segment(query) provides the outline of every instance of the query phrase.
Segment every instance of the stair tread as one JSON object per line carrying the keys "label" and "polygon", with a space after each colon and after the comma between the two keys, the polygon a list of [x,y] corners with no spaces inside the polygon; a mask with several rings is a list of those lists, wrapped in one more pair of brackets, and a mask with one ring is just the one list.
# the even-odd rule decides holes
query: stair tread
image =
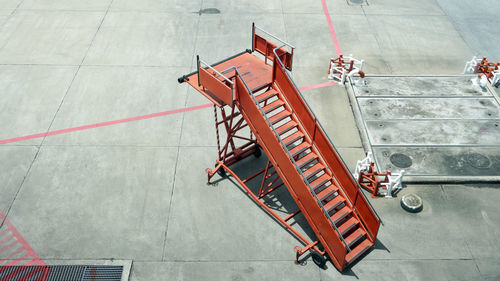
{"label": "stair tread", "polygon": [[324,207],[327,211],[328,212],[333,209],[337,207],[342,203],[345,201],[343,197],[339,195],[337,196],[331,200],[324,204]]}
{"label": "stair tread", "polygon": [[352,211],[346,206],[343,207],[343,208],[334,213],[331,217],[331,218],[335,224],[336,223],[349,214]]}
{"label": "stair tread", "polygon": [[346,221],[340,226],[338,228],[339,231],[342,235],[357,225],[360,222],[354,217],[352,217]]}
{"label": "stair tread", "polygon": [[308,178],[319,172],[325,168],[322,164],[318,163],[315,164],[307,169],[303,173],[306,178]]}
{"label": "stair tread", "polygon": [[263,93],[256,96],[257,101],[260,102],[264,101],[272,97],[277,95],[279,93],[276,90],[272,89],[269,90]]}
{"label": "stair tread", "polygon": [[348,237],[344,238],[344,239],[349,246],[353,244],[366,234],[366,232],[360,228],[357,229],[351,233]]}
{"label": "stair tread", "polygon": [[358,245],[348,253],[347,252],[346,258],[346,262],[350,264],[351,263],[354,261],[370,248],[373,244],[370,240],[366,239]]}
{"label": "stair tread", "polygon": [[263,109],[266,114],[278,108],[279,107],[284,105],[284,102],[281,100],[277,100],[269,104],[264,107],[263,108]]}
{"label": "stair tread", "polygon": [[339,190],[337,188],[335,185],[331,184],[318,193],[317,192],[317,197],[321,200],[323,200],[329,196]]}
{"label": "stair tread", "polygon": [[273,124],[275,124],[292,115],[288,110],[284,110],[276,114],[269,118],[270,122]]}
{"label": "stair tread", "polygon": [[276,132],[280,135],[290,130],[298,125],[295,121],[291,120],[290,121],[284,124],[283,124],[277,128],[276,127]]}
{"label": "stair tread", "polygon": [[302,143],[296,146],[289,151],[292,156],[296,156],[295,155],[300,153],[306,150],[312,146],[309,143],[305,142]]}
{"label": "stair tread", "polygon": [[314,190],[315,190],[330,180],[332,178],[329,175],[325,174],[324,174],[310,183],[311,188]]}
{"label": "stair tread", "polygon": [[302,132],[298,131],[283,139],[283,141],[287,146],[292,143],[304,137],[304,134]]}
{"label": "stair tread", "polygon": [[304,156],[297,160],[296,161],[297,165],[300,167],[304,166],[305,165],[318,158],[318,156],[314,153],[310,153]]}

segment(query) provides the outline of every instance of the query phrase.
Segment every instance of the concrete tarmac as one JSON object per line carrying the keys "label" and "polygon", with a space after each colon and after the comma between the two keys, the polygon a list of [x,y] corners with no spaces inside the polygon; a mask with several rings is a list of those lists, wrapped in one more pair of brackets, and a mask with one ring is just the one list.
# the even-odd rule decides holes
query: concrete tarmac
{"label": "concrete tarmac", "polygon": [[[325,270],[319,269],[309,258],[302,266],[294,264],[296,240],[245,196],[233,181],[221,179],[216,186],[207,187],[204,169],[215,164],[216,146],[212,107],[154,118],[0,145],[1,209],[42,259],[49,263],[100,263],[104,260],[124,260],[131,264],[130,280],[500,280],[500,185],[409,185],[393,199],[370,199],[384,222],[373,250],[345,272],[339,273],[330,262]],[[150,0],[144,1],[122,0],[0,0],[0,139],[4,139],[204,104],[209,101],[186,85],[177,83],[177,77],[194,70],[196,54],[209,63],[250,48],[252,21],[296,46],[293,75],[299,87],[326,82],[329,59],[336,54],[320,0],[250,0],[234,1],[212,0]],[[498,56],[499,30],[494,28],[500,5],[498,1],[447,0],[326,0],[343,53],[366,60],[366,72],[372,74],[460,74],[466,61],[474,55]],[[304,95],[351,169],[364,153],[346,91],[340,85],[304,91]],[[424,210],[417,214],[406,213],[399,205],[400,196],[408,193],[418,193],[424,200]],[[276,208],[287,213],[292,207],[283,189],[277,195]],[[483,14],[494,22],[480,22]]]}

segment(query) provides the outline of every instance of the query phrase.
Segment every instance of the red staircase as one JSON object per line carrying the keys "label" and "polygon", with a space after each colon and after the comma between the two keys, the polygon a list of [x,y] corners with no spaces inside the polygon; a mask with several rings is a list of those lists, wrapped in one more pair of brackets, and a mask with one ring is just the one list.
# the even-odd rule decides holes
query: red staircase
{"label": "red staircase", "polygon": [[[252,141],[266,153],[270,163],[299,207],[298,213],[302,213],[315,233],[318,241],[308,243],[304,250],[299,250],[298,255],[310,249],[328,255],[333,263],[339,270],[343,270],[374,245],[380,223],[379,219],[313,113],[303,98],[287,71],[292,66],[293,48],[289,52],[282,46],[278,47],[262,36],[255,33],[254,27],[252,51],[215,65],[205,67],[199,64],[198,73],[179,78],[190,84],[220,107],[228,105],[240,111],[234,115],[241,115],[255,137]],[[249,154],[243,149],[233,148],[232,159],[219,156],[217,170],[222,169],[237,177],[228,167],[243,155]],[[242,59],[241,56],[252,56],[255,51],[263,55],[265,60],[259,60],[260,65],[248,64],[249,58]],[[259,68],[261,80],[252,75],[252,68]],[[271,214],[289,229],[287,222],[290,217],[283,219]],[[237,179],[250,193],[243,180]],[[266,67],[271,71],[267,74],[262,72]],[[216,171],[209,171],[209,179]],[[324,250],[317,247],[320,243]],[[271,67],[267,61],[273,62]],[[264,178],[268,170],[266,166]],[[228,140],[233,136],[229,133]],[[306,239],[299,235],[302,241]],[[253,194],[252,199],[258,198]],[[259,197],[266,195],[259,193]],[[248,144],[245,149],[250,149]]]}

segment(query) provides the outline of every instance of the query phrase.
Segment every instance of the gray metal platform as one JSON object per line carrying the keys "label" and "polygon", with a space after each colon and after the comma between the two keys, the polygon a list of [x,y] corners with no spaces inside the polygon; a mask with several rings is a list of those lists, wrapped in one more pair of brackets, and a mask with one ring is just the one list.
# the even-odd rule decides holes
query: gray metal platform
{"label": "gray metal platform", "polygon": [[407,181],[491,181],[500,179],[500,104],[493,90],[472,85],[470,76],[376,76],[367,78],[367,87],[349,86],[350,94],[359,128],[362,132],[365,148],[373,152],[375,162],[379,169],[397,171],[404,169]]}

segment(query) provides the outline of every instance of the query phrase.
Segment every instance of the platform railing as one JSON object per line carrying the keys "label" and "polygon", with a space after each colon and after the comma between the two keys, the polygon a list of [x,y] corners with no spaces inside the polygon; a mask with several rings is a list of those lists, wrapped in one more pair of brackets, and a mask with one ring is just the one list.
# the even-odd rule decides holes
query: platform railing
{"label": "platform railing", "polygon": [[[197,55],[198,75],[198,86],[202,86],[215,95],[224,102],[232,107],[233,107],[234,103],[234,82],[230,79],[207,63],[202,60]],[[222,77],[230,86],[226,85],[225,83],[218,79],[218,77]],[[207,69],[212,70],[216,75],[210,73]]]}
{"label": "platform railing", "polygon": [[[286,54],[285,65],[288,70],[292,70],[293,56],[294,51],[295,47],[289,43],[277,37],[263,29],[252,23],[252,52],[256,51],[263,55],[265,63],[267,64],[268,60],[273,61],[274,51],[276,48],[280,50],[282,54]],[[263,33],[267,36],[279,42],[279,44],[283,44],[278,48],[277,48],[278,45],[273,42],[271,42],[255,31],[259,31]],[[289,49],[288,51],[283,47],[288,47]]]}

